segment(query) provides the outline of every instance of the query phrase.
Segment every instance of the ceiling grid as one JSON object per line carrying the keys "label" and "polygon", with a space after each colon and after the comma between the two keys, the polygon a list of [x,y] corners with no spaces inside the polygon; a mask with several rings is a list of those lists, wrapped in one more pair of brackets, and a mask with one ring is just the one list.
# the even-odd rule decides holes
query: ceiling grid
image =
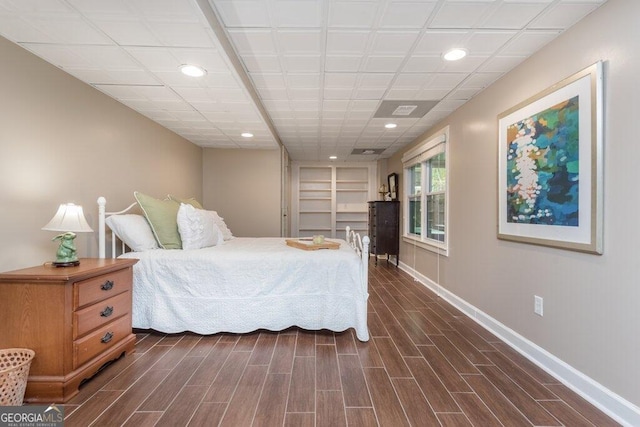
{"label": "ceiling grid", "polygon": [[[411,142],[607,0],[113,0],[0,0],[0,34],[58,67],[202,147],[275,149],[282,143],[294,161],[325,160],[332,154],[345,161],[385,159]],[[381,105],[398,101],[430,101],[432,108],[420,117],[394,117],[395,129],[384,128],[390,117],[375,117]],[[181,75],[179,66],[187,63],[204,67],[207,75],[198,79]],[[442,54],[451,47],[465,48],[469,55],[457,62],[443,61]],[[241,132],[252,132],[253,138],[240,137]],[[374,155],[350,154],[356,152],[374,151]]]}

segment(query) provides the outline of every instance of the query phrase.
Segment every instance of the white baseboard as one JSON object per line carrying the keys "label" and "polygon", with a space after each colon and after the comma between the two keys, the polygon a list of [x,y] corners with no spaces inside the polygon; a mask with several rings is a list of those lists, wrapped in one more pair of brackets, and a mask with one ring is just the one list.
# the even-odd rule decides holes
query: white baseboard
{"label": "white baseboard", "polygon": [[510,346],[585,399],[613,419],[625,426],[640,426],[640,408],[623,398],[555,356],[517,333],[456,295],[431,280],[401,261],[399,268],[412,276],[423,285],[454,306],[480,325],[497,336]]}

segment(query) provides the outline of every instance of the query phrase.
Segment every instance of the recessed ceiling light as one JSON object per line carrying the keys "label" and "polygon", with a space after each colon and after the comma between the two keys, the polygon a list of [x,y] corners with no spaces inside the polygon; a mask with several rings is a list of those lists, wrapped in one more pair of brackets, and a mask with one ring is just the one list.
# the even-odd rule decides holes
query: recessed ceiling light
{"label": "recessed ceiling light", "polygon": [[248,132],[245,132],[241,133],[241,136],[245,138],[250,138],[254,136],[252,133]]}
{"label": "recessed ceiling light", "polygon": [[388,129],[392,129],[397,127],[397,124],[395,123],[388,123],[383,126]]}
{"label": "recessed ceiling light", "polygon": [[459,60],[463,58],[467,55],[467,51],[464,49],[458,48],[454,48],[444,53],[443,58],[448,61],[455,61]]}
{"label": "recessed ceiling light", "polygon": [[193,77],[201,77],[205,75],[207,71],[203,68],[193,65],[188,64],[184,64],[179,67],[182,73],[188,76]]}
{"label": "recessed ceiling light", "polygon": [[328,158],[331,160],[336,160],[337,158],[337,156],[333,155]]}

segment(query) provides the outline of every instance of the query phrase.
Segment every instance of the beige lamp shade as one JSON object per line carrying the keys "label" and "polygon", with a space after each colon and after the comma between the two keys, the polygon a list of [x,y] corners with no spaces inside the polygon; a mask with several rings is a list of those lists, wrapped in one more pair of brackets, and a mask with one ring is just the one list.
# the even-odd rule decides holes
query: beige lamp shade
{"label": "beige lamp shade", "polygon": [[56,214],[41,230],[68,232],[91,232],[93,231],[87,222],[83,213],[83,209],[81,206],[70,203],[60,205]]}

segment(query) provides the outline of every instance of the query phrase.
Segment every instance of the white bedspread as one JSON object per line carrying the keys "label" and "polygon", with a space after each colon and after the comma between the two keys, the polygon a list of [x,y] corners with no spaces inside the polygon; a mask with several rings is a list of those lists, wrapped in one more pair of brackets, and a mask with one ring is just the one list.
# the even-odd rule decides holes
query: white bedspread
{"label": "white bedspread", "polygon": [[363,282],[360,258],[344,240],[332,239],[342,244],[338,250],[307,251],[287,246],[284,238],[234,238],[219,246],[195,250],[156,250],[126,253],[120,257],[140,259],[134,267],[133,300],[133,327],[171,333],[190,331],[201,334],[211,334],[221,332],[245,333],[259,329],[279,331],[295,325],[310,330],[328,329],[334,331],[342,331],[354,327],[358,339],[366,342],[369,338],[367,323],[367,289]]}

